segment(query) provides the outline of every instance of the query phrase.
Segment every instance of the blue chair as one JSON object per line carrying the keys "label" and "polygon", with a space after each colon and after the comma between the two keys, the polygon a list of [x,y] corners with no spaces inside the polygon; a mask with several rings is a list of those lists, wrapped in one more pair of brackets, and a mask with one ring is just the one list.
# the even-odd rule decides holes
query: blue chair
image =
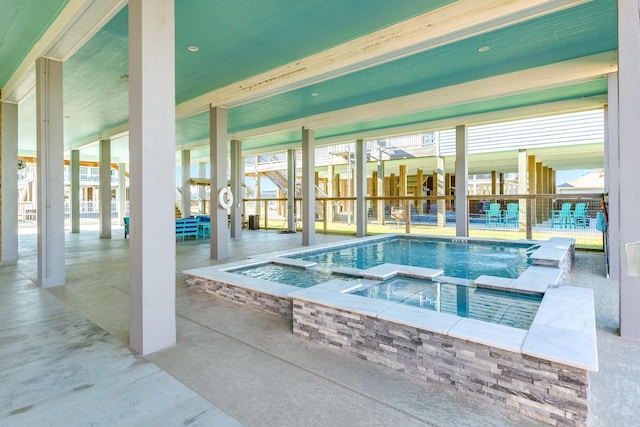
{"label": "blue chair", "polygon": [[489,204],[489,209],[485,211],[485,221],[487,226],[494,224],[501,225],[502,223],[502,215],[501,206],[498,202]]}
{"label": "blue chair", "polygon": [[129,234],[129,217],[125,217],[123,218],[124,222],[124,236],[125,240],[128,236]]}
{"label": "blue chair", "polygon": [[568,227],[570,228],[575,226],[573,219],[573,215],[571,209],[573,204],[569,203],[563,203],[560,210],[552,210],[551,223],[552,229],[556,225],[562,228]]}
{"label": "blue chair", "polygon": [[587,212],[586,203],[577,203],[574,210],[573,215],[573,223],[576,228],[579,226],[585,228],[589,227],[590,223],[590,220]]}
{"label": "blue chair", "polygon": [[506,209],[503,214],[503,220],[505,227],[511,223],[517,228],[519,224],[519,203],[508,203]]}

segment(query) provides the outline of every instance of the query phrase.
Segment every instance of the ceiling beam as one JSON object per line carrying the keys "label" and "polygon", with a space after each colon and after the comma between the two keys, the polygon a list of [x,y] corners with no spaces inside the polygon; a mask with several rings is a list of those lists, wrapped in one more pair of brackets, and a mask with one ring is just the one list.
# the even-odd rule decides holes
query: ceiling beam
{"label": "ceiling beam", "polygon": [[358,71],[431,49],[502,28],[583,3],[588,0],[459,0],[448,5],[318,53],[213,91],[178,105],[176,111],[177,120],[206,111],[210,105],[232,107],[289,91]]}
{"label": "ceiling beam", "polygon": [[230,138],[244,140],[275,133],[299,129],[305,126],[312,129],[320,129],[393,117],[436,109],[477,102],[588,81],[599,78],[617,70],[616,51],[603,53],[525,70],[491,77],[474,81],[400,97],[297,119],[268,126],[230,134]]}

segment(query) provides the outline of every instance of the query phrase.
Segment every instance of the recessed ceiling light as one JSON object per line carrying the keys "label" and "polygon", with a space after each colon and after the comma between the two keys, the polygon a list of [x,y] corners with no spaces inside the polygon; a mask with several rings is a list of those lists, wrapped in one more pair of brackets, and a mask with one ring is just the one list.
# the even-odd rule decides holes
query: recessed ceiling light
{"label": "recessed ceiling light", "polygon": [[315,92],[311,93],[312,98],[313,97],[316,97],[320,95],[318,94],[320,93]]}
{"label": "recessed ceiling light", "polygon": [[490,47],[488,46],[483,46],[477,49],[479,50],[477,51],[482,52],[486,52],[490,50]]}
{"label": "recessed ceiling light", "polygon": [[191,45],[187,47],[187,50],[191,52],[195,52],[199,51],[199,47],[194,45]]}

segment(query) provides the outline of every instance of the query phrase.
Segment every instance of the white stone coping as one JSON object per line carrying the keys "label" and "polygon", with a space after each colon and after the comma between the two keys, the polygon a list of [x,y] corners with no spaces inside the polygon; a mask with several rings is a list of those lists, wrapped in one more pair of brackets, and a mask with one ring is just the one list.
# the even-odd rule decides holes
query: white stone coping
{"label": "white stone coping", "polygon": [[360,274],[364,277],[380,280],[385,280],[400,275],[417,278],[430,280],[442,274],[444,270],[412,266],[402,265],[390,263],[386,263],[364,270],[360,270]]}
{"label": "white stone coping", "polygon": [[507,289],[509,290],[531,292],[544,293],[549,286],[558,285],[561,281],[564,273],[560,268],[552,267],[538,266],[534,265],[529,267],[517,278],[513,279],[486,275],[482,275],[473,281],[478,286]]}
{"label": "white stone coping", "polygon": [[[290,298],[306,301],[337,309],[348,311],[453,337],[517,353],[521,353],[590,371],[598,371],[593,294],[590,289],[568,286],[549,288],[544,296],[537,315],[528,331],[503,325],[480,321],[406,305],[399,302],[362,297],[327,288],[316,286],[305,289],[299,289],[289,294]],[[340,287],[334,282],[333,287]]]}

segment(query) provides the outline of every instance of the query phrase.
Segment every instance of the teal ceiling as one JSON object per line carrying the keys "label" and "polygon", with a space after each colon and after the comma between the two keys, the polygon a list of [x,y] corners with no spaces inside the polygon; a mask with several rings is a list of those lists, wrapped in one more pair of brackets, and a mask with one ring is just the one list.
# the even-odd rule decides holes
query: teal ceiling
{"label": "teal ceiling", "polygon": [[[587,3],[351,73],[234,107],[229,109],[229,133],[244,132],[343,109],[396,98],[617,49],[616,0],[594,0]],[[181,103],[212,91],[358,38],[388,26],[456,2],[452,0],[407,0],[391,4],[386,0],[368,0],[365,8],[362,1],[329,0],[247,0],[235,2],[191,0],[176,3],[176,102]],[[128,72],[128,11],[125,7],[64,63],[65,146],[69,147],[91,142],[113,129],[126,127],[128,116],[128,85],[125,78]],[[464,115],[484,113],[571,99],[606,94],[606,80],[575,82],[563,87],[543,88],[495,99],[334,126],[330,125],[315,131],[318,138],[343,135],[439,120]],[[10,0],[9,14],[27,31],[12,24],[14,31],[0,31],[10,44],[0,42],[0,82],[4,85],[34,42],[65,5],[66,1],[43,2]],[[208,114],[203,113],[177,121],[176,144],[193,144],[208,139]],[[35,99],[30,96],[22,101],[20,108],[20,150],[25,153],[35,149]],[[263,148],[299,141],[299,131],[283,128],[281,133],[252,137],[242,145],[246,148]],[[25,20],[23,9],[34,12],[36,2],[40,10],[34,14],[38,21]],[[0,24],[9,22],[3,6]],[[200,47],[196,53],[186,50],[190,44]],[[478,52],[480,46],[490,46],[489,52]]]}
{"label": "teal ceiling", "polygon": [[0,7],[0,89],[4,86],[26,56],[29,51],[40,38],[51,24],[57,17],[70,0],[22,0],[20,1],[2,1]]}

